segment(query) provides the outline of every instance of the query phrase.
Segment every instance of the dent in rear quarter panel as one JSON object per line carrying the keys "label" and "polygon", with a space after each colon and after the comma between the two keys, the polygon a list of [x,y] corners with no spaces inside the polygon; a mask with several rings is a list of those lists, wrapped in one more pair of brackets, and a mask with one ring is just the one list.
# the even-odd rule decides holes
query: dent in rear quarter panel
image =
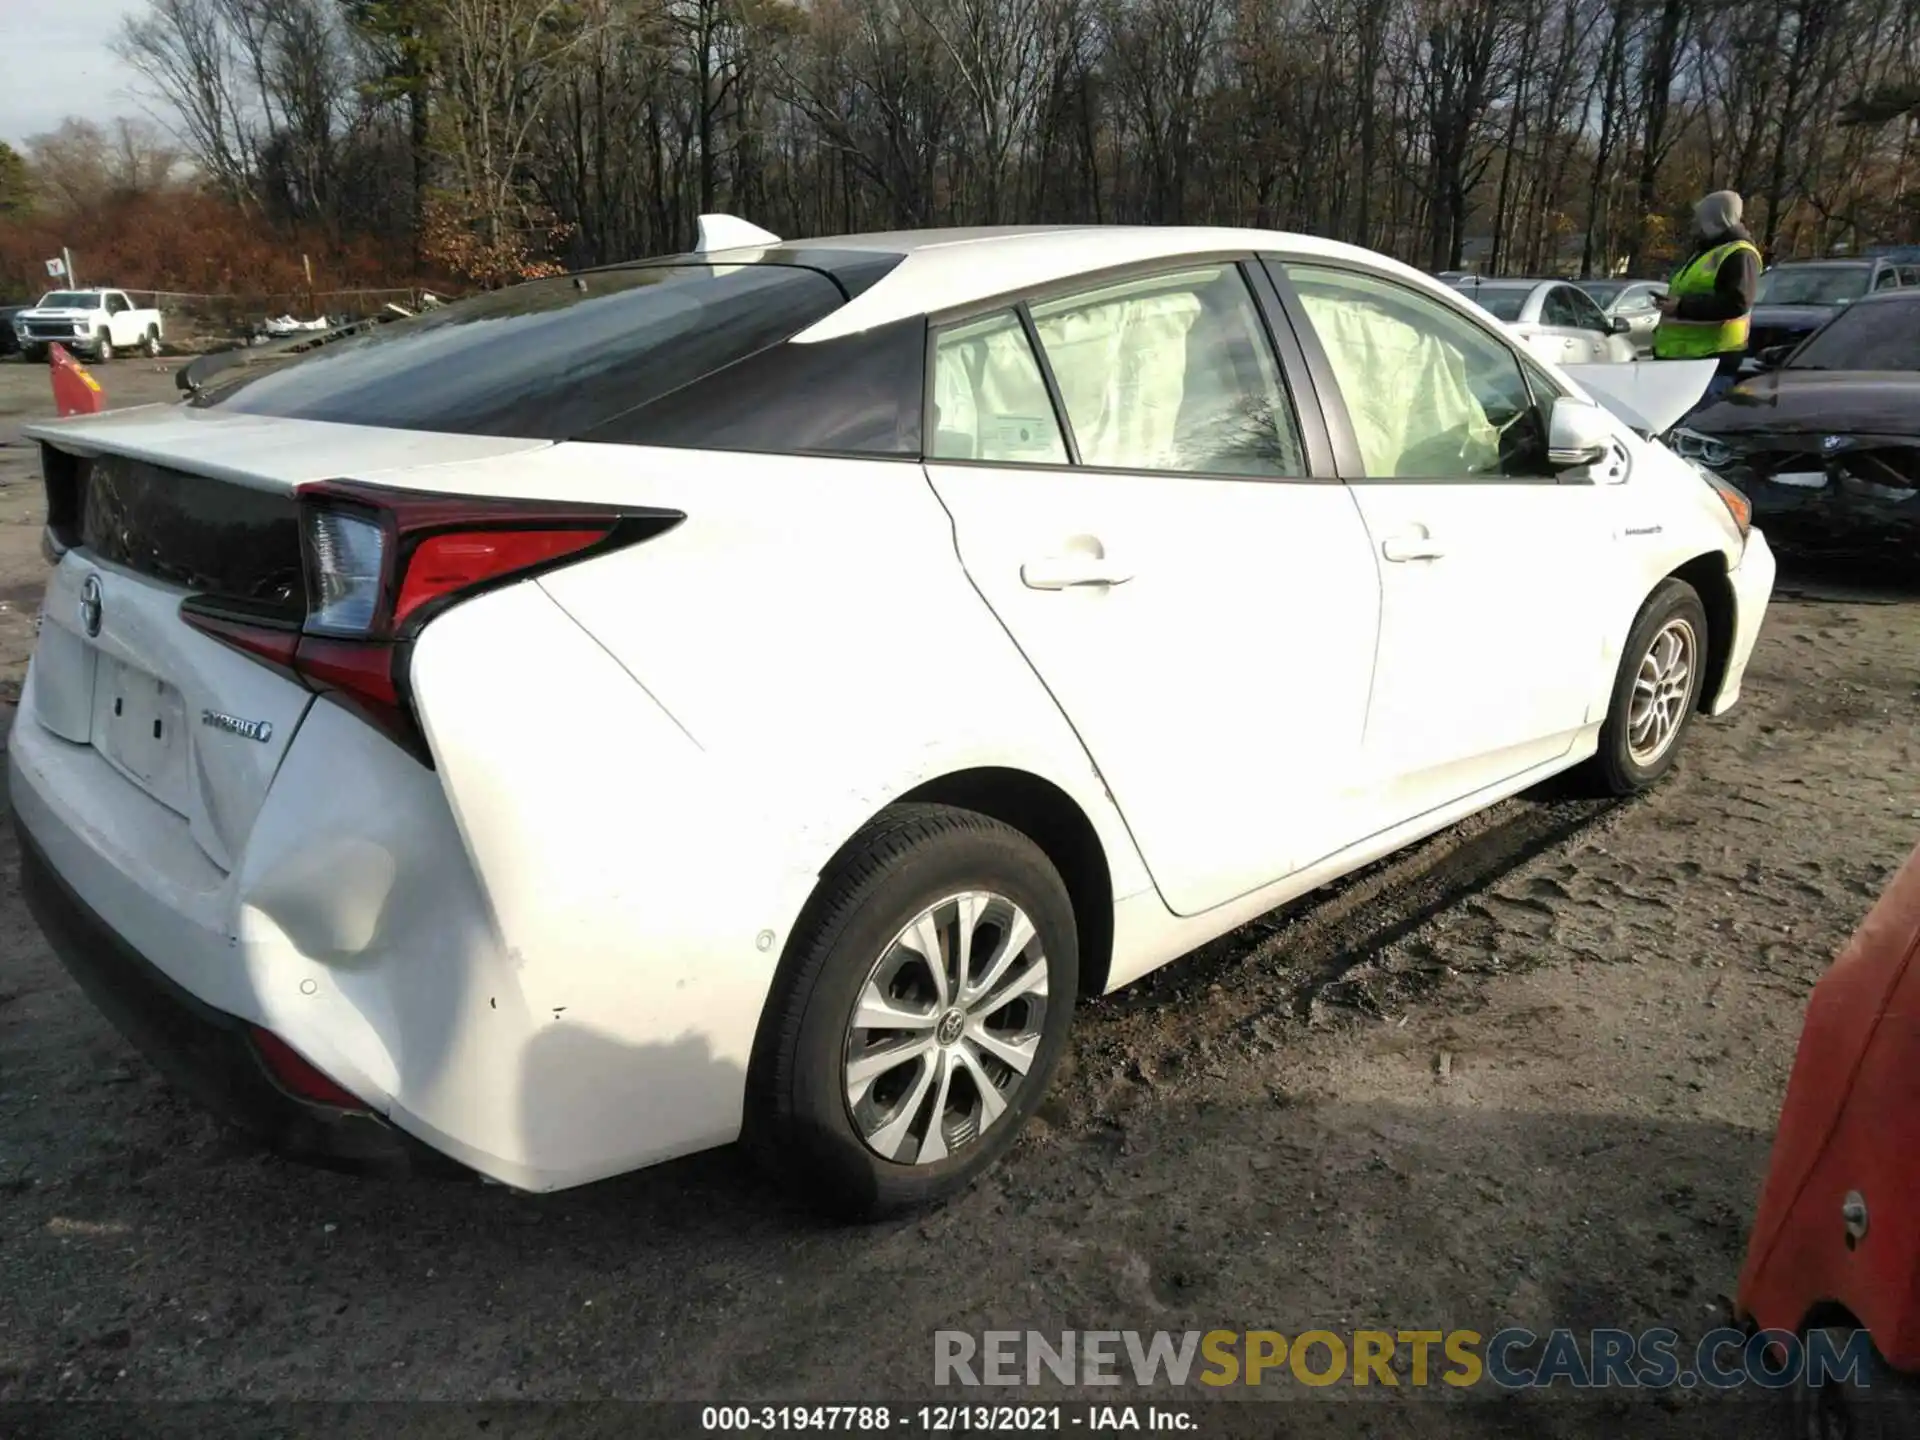
{"label": "dent in rear quarter panel", "polygon": [[[546,1185],[575,1183],[729,1141],[738,1133],[746,1068],[758,1012],[779,953],[755,938],[798,907],[805,890],[772,862],[769,832],[751,803],[629,675],[534,583],[526,582],[465,602],[431,623],[414,648],[411,676],[416,706],[434,754],[438,776],[490,915],[524,1027],[474,1063],[491,1065],[513,1091],[521,1152]],[[461,1001],[490,1008],[493,998],[468,987]]]}
{"label": "dent in rear quarter panel", "polygon": [[514,1061],[531,1030],[528,1004],[500,943],[435,774],[336,704],[316,700],[275,781],[235,880],[234,952],[228,963],[244,968],[251,1001],[244,1011],[404,1129],[490,1177],[533,1187],[552,1158],[528,1138]]}
{"label": "dent in rear quarter panel", "polygon": [[979,764],[1021,767],[1049,778],[1082,804],[1106,843],[1117,897],[1145,889],[1145,877],[1076,738],[961,572],[947,518],[916,465],[567,445],[505,465],[450,469],[444,488],[676,508],[689,519],[661,537],[460,603],[427,626],[412,651],[411,686],[443,788],[527,1011],[528,1035],[495,1059],[519,1085],[527,1160],[565,1184],[732,1140],[739,1132],[746,1071],[765,998],[795,919],[829,858],[873,812],[924,780]]}

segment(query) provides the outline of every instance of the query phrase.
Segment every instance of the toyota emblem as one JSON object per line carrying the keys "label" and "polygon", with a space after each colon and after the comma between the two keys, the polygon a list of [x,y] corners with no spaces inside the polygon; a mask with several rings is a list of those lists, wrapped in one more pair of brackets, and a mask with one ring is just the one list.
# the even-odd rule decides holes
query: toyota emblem
{"label": "toyota emblem", "polygon": [[102,587],[98,576],[89,574],[82,583],[78,610],[81,623],[87,637],[97,637],[102,627],[103,613]]}

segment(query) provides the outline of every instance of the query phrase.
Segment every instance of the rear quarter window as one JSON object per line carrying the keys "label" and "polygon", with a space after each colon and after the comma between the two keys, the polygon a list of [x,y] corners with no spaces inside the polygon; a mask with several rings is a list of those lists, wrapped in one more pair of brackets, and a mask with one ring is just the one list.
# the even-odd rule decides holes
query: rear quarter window
{"label": "rear quarter window", "polygon": [[785,265],[720,266],[673,264],[640,266],[537,281],[478,296],[410,320],[392,322],[202,392],[189,403],[218,410],[389,428],[560,440],[585,436],[627,413],[779,344],[838,308],[845,300],[836,282],[815,270]]}

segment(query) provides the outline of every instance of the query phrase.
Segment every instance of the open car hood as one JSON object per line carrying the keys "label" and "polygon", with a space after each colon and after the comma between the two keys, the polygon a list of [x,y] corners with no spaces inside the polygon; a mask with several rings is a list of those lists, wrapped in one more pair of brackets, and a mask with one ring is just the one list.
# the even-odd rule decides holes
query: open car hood
{"label": "open car hood", "polygon": [[1560,369],[1594,400],[1612,411],[1645,436],[1658,437],[1670,430],[1700,402],[1718,369],[1718,362],[1713,359],[1681,361],[1647,361],[1564,366]]}

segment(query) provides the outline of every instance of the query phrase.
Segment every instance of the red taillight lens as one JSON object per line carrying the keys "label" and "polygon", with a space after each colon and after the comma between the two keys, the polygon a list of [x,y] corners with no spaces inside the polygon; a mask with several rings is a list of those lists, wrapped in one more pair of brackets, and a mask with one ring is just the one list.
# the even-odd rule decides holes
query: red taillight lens
{"label": "red taillight lens", "polygon": [[368,1110],[367,1105],[303,1058],[278,1036],[260,1027],[249,1027],[254,1047],[271,1075],[285,1090],[302,1100],[343,1109]]}
{"label": "red taillight lens", "polygon": [[406,681],[406,646],[443,606],[497,584],[535,574],[566,558],[647,539],[684,520],[681,512],[420,493],[341,481],[299,488],[301,545],[306,597],[303,623],[197,595],[182,603],[185,621],[264,662],[286,669],[317,691],[336,695],[431,764],[410,709]]}
{"label": "red taillight lens", "polygon": [[393,623],[397,628],[420,606],[504,575],[514,574],[578,552],[606,540],[611,524],[597,529],[470,532],[434,535],[420,541],[406,561],[404,576],[393,609]]}
{"label": "red taillight lens", "polygon": [[393,676],[393,646],[383,641],[346,641],[308,635],[300,640],[293,669],[319,691],[342,690],[378,706],[397,706],[402,698]]}
{"label": "red taillight lens", "polygon": [[299,625],[291,619],[282,620],[227,609],[200,597],[191,597],[182,603],[181,616],[188,624],[275,668],[292,672],[301,636]]}

